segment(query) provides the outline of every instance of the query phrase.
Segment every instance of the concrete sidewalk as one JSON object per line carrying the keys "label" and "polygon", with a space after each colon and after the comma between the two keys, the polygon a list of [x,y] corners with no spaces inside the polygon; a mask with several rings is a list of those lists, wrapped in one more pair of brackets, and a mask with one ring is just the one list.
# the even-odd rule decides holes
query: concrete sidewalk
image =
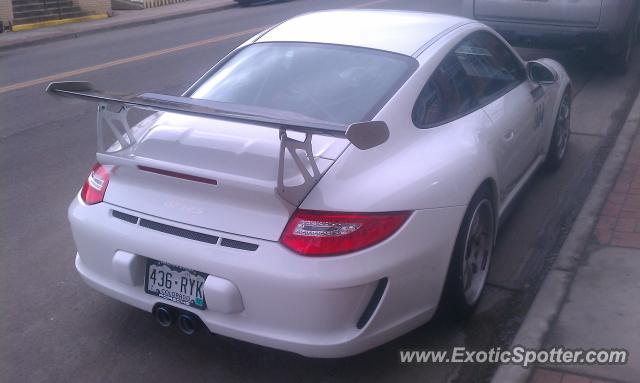
{"label": "concrete sidewalk", "polygon": [[6,32],[0,34],[0,50],[15,48],[57,40],[76,37],[87,34],[118,28],[123,28],[152,23],[170,19],[212,12],[237,6],[236,2],[232,0],[191,0],[184,2],[160,7],[137,10],[112,11],[112,16],[106,19],[83,22],[18,32]]}
{"label": "concrete sidewalk", "polygon": [[604,165],[551,270],[545,280],[512,344],[530,348],[548,350],[554,347],[569,349],[623,349],[629,351],[629,360],[625,365],[599,364],[545,365],[527,369],[514,365],[502,365],[498,369],[491,382],[528,383],[578,383],[615,382],[634,383],[640,381],[640,136],[640,96],[638,96]]}

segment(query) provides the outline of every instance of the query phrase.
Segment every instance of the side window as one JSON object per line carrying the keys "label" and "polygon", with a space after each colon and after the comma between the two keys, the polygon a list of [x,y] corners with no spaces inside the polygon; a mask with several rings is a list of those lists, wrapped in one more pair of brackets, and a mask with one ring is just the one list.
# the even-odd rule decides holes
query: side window
{"label": "side window", "polygon": [[413,120],[417,127],[424,128],[429,127],[449,120],[456,116],[464,114],[475,108],[477,103],[467,75],[464,69],[455,54],[449,54],[436,69],[420,94],[413,110]]}
{"label": "side window", "polygon": [[526,73],[524,67],[505,44],[500,40],[488,32],[477,32],[456,49],[456,53],[465,68],[470,79],[476,88],[479,104],[483,105],[517,86],[526,79]]}
{"label": "side window", "polygon": [[426,128],[447,122],[468,113],[489,102],[521,83],[526,77],[524,68],[515,56],[499,39],[487,32],[476,32],[465,39],[448,54],[434,72],[421,92],[414,107],[412,117],[415,125],[420,128]]}

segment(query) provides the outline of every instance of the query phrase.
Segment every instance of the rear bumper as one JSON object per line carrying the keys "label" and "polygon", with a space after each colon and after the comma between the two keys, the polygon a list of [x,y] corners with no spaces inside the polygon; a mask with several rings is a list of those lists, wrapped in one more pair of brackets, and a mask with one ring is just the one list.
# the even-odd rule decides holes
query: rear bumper
{"label": "rear bumper", "polygon": [[[464,207],[416,211],[402,229],[386,241],[371,248],[346,256],[326,258],[313,258],[298,256],[276,242],[241,237],[166,221],[103,203],[87,206],[76,197],[69,209],[69,218],[77,247],[76,268],[87,284],[109,296],[149,312],[156,303],[172,303],[144,292],[144,270],[133,266],[126,270],[116,261],[118,252],[134,254],[142,259],[150,258],[204,272],[233,286],[238,293],[240,302],[217,305],[209,302],[227,302],[234,299],[221,293],[205,291],[207,310],[192,310],[212,332],[253,343],[315,357],[340,357],[356,354],[379,345],[413,329],[430,319],[437,306],[458,227],[464,213]],[[251,252],[204,243],[151,230],[113,217],[113,209],[145,218],[200,232],[259,244],[259,249]],[[388,281],[386,288],[372,315],[363,327],[357,325],[371,299],[378,282],[385,277]]]}

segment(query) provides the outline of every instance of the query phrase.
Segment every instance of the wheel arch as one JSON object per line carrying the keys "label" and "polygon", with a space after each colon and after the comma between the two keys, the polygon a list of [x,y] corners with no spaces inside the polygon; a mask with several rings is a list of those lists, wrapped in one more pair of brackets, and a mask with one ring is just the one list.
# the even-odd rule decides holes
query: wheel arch
{"label": "wheel arch", "polygon": [[498,237],[497,236],[498,229],[500,220],[499,215],[500,208],[499,203],[499,192],[498,187],[496,182],[492,177],[488,177],[480,184],[474,193],[470,200],[478,193],[483,190],[489,193],[494,211],[494,236]]}
{"label": "wheel arch", "polygon": [[[495,179],[489,176],[485,178],[478,186],[469,198],[465,213],[462,218],[458,227],[454,246],[448,260],[447,270],[447,274],[441,295],[438,310],[442,312],[454,312],[456,307],[452,305],[454,301],[454,293],[452,289],[455,280],[453,276],[453,268],[455,268],[455,255],[465,228],[465,223],[468,214],[473,205],[473,201],[481,194],[488,194],[490,197],[490,201],[493,208],[494,222],[494,247],[498,229],[498,189]],[[468,312],[469,315],[473,310]],[[463,313],[463,317],[467,316]]]}

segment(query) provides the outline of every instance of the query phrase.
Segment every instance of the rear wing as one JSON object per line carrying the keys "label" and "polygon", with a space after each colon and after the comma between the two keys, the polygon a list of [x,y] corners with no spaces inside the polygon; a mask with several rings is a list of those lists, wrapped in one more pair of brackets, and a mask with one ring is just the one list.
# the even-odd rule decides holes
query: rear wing
{"label": "rear wing", "polygon": [[[133,94],[114,94],[96,90],[86,81],[51,82],[46,89],[47,93],[57,96],[70,97],[98,103],[97,132],[97,158],[101,163],[119,165],[133,165],[138,163],[128,150],[134,147],[137,142],[127,119],[128,112],[131,108],[162,112],[174,113],[198,117],[249,123],[254,126],[260,126],[279,130],[281,143],[280,150],[277,191],[284,198],[297,206],[319,179],[321,175],[314,158],[310,138],[315,134],[342,138],[346,138],[359,149],[367,150],[386,142],[389,136],[389,131],[385,122],[379,121],[361,122],[345,125],[315,120],[293,113],[252,106],[239,105],[228,103],[151,93]],[[296,186],[284,186],[284,162],[286,150],[291,155],[304,179],[304,183]],[[105,131],[107,127],[121,146],[117,151],[107,152],[110,143],[105,143]],[[287,131],[305,133],[305,141],[299,141],[287,136]],[[311,167],[311,173],[307,168],[296,150],[302,150]],[[166,163],[166,170],[181,171],[170,165]]]}

